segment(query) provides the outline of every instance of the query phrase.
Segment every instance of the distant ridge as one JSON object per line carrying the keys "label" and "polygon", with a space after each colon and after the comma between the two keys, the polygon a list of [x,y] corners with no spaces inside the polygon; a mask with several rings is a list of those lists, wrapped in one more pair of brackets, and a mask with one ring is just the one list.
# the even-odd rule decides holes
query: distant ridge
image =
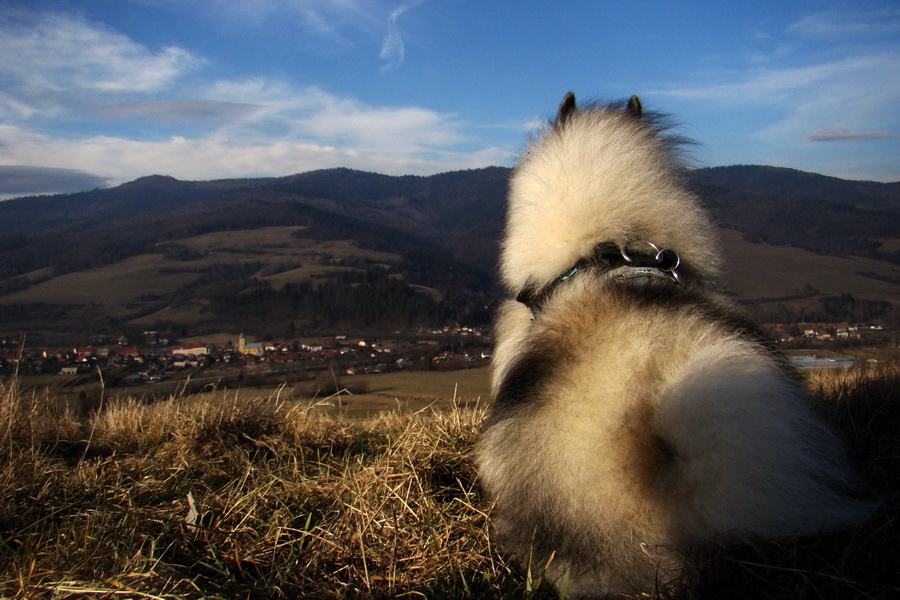
{"label": "distant ridge", "polygon": [[[397,327],[446,319],[488,319],[510,168],[494,167],[424,176],[390,176],[342,168],[318,170],[281,177],[188,181],[155,174],[111,188],[80,193],[0,201],[0,333],[24,327],[75,330],[95,328],[84,319],[128,326],[180,326],[193,330],[230,324],[236,327],[286,329],[368,326]],[[699,169],[687,174],[700,199],[724,231],[726,258],[739,265],[748,257],[766,255],[764,268],[741,276],[732,287],[764,308],[782,306],[771,316],[834,314],[850,301],[822,303],[836,295],[853,294],[857,314],[879,315],[900,302],[900,184],[850,181],[783,168],[745,165]],[[364,314],[348,305],[336,311],[325,310],[316,290],[326,290],[335,306],[359,295],[360,286],[368,286],[370,300],[389,304]],[[97,287],[95,296],[66,292],[73,285]],[[106,281],[133,281],[133,285],[106,290]],[[420,315],[409,321],[403,318],[402,306]]]}
{"label": "distant ridge", "polygon": [[847,204],[865,208],[889,208],[900,209],[900,182],[888,183],[848,180],[788,168],[752,165],[729,166],[697,169],[690,174],[695,182],[716,185],[732,189],[739,189],[767,194],[798,196]]}

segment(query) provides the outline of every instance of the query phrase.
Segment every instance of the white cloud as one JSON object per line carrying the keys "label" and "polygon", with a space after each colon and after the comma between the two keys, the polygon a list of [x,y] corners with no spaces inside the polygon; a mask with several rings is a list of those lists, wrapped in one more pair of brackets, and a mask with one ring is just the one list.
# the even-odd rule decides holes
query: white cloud
{"label": "white cloud", "polygon": [[192,139],[177,136],[161,141],[139,141],[106,136],[100,136],[71,140],[35,133],[9,126],[0,126],[0,137],[11,142],[0,148],[0,163],[44,166],[64,165],[68,168],[101,174],[116,183],[153,173],[171,175],[177,178],[199,180],[243,176],[278,176],[322,168],[341,166],[390,174],[430,174],[448,170],[489,166],[508,159],[508,153],[498,148],[487,148],[472,152],[463,152],[437,148],[432,151],[413,154],[398,152],[362,152],[352,147],[338,147],[312,141],[283,139],[264,143],[237,140],[214,136]]}
{"label": "white cloud", "polygon": [[453,115],[418,107],[371,106],[356,99],[336,96],[314,86],[297,89],[287,83],[257,78],[245,81],[220,81],[213,84],[204,92],[204,96],[219,98],[238,105],[254,104],[255,110],[247,115],[241,123],[232,123],[232,131],[237,135],[252,137],[259,135],[271,136],[273,130],[280,130],[281,139],[308,139],[327,145],[398,158],[405,156],[415,160],[417,155],[448,151],[453,147],[469,141],[462,123]]}
{"label": "white cloud", "polygon": [[0,45],[7,59],[0,62],[0,77],[8,90],[12,88],[29,95],[47,92],[78,91],[121,92],[149,92],[167,87],[180,77],[203,66],[204,60],[181,48],[172,46],[153,51],[134,42],[125,36],[71,15],[22,13],[0,24]]}
{"label": "white cloud", "polygon": [[370,107],[357,101],[330,97],[327,102],[317,107],[307,116],[296,120],[295,124],[301,132],[316,138],[347,143],[364,151],[408,154],[449,147],[463,142],[466,138],[452,116],[417,107]]}
{"label": "white cloud", "polygon": [[46,134],[15,124],[0,125],[0,164],[25,164],[39,166],[61,166],[99,174],[117,183],[155,172],[183,179],[203,179],[244,176],[285,175],[313,169],[344,166],[390,174],[429,174],[447,170],[488,166],[509,161],[509,153],[496,147],[461,149],[465,145],[473,146],[463,124],[453,115],[413,106],[372,106],[356,99],[334,95],[314,86],[297,88],[285,81],[261,78],[241,80],[219,80],[195,88],[195,99],[128,103],[94,106],[87,113],[103,119],[127,120],[135,118],[193,124],[202,119],[209,127],[201,137],[168,136],[163,139],[129,139],[113,135],[96,135],[74,138]]}
{"label": "white cloud", "polygon": [[900,51],[895,33],[900,32],[900,9],[886,8],[881,10],[829,11],[810,14],[795,21],[779,36],[772,36],[769,55],[756,54],[747,67],[715,73],[706,72],[697,75],[698,84],[686,83],[658,90],[658,94],[690,101],[710,101],[726,107],[773,107],[773,120],[787,114],[780,122],[771,123],[762,135],[775,132],[782,126],[792,130],[846,129],[857,130],[882,129],[886,120],[897,119],[900,102]]}
{"label": "white cloud", "polygon": [[[0,164],[74,169],[119,182],[158,172],[184,179],[280,175],[327,167],[343,166],[392,174],[423,174],[509,162],[509,153],[498,148],[479,146],[468,132],[469,126],[454,115],[416,106],[371,105],[356,98],[333,94],[316,86],[296,86],[285,79],[261,77],[241,79],[209,79],[206,60],[180,48],[151,49],[105,27],[74,16],[17,14],[18,27],[9,19],[0,23],[0,47],[13,47],[19,60],[0,62]],[[341,4],[360,10],[361,2],[296,2],[297,8],[328,15]],[[393,12],[392,21],[419,3],[414,1],[402,5]]]}

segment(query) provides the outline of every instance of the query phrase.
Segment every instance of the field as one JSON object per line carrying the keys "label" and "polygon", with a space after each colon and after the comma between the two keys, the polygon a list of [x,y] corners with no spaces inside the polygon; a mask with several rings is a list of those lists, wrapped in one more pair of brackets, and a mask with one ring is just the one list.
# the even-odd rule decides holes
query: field
{"label": "field", "polygon": [[[555,592],[536,575],[540,566],[514,560],[494,544],[490,528],[491,507],[478,488],[471,452],[484,411],[485,372],[474,373],[457,386],[459,374],[438,374],[441,378],[370,378],[368,392],[441,401],[424,410],[387,412],[366,418],[350,418],[340,410],[326,413],[315,406],[324,399],[286,400],[280,388],[252,398],[237,394],[181,396],[150,404],[127,400],[109,401],[87,418],[60,411],[46,398],[22,392],[13,380],[0,386],[0,598],[166,598],[555,598]],[[748,543],[697,564],[696,598],[892,598],[900,593],[900,370],[886,368],[812,373],[810,384],[840,426],[883,505],[877,518],[857,531],[800,540]]]}
{"label": "field", "polygon": [[[746,242],[740,233],[732,230],[721,229],[724,253],[726,288],[742,299],[778,298],[802,293],[805,286],[809,285],[825,294],[852,294],[858,298],[887,301],[895,304],[900,303],[900,267],[883,261],[867,258],[818,254],[798,248]],[[878,279],[863,274],[878,273]]]}
{"label": "field", "polygon": [[203,371],[188,378],[172,379],[164,382],[102,389],[100,380],[95,373],[78,376],[45,375],[19,377],[18,382],[20,390],[27,394],[48,395],[61,406],[68,406],[80,414],[97,406],[101,393],[109,400],[121,400],[131,397],[143,402],[173,394],[181,394],[189,381],[192,389],[204,389],[203,397],[210,402],[252,401],[260,397],[270,397],[287,401],[296,401],[315,397],[311,410],[324,414],[359,418],[385,411],[411,412],[427,408],[444,409],[455,401],[465,403],[484,401],[489,397],[489,367],[445,371],[406,371],[350,376],[338,375],[330,371],[319,371],[315,378],[306,380],[305,371],[272,373],[271,379],[293,380],[298,373],[304,378],[294,383],[248,384],[249,377],[236,388],[232,371],[230,384],[221,386],[216,382],[221,374],[210,376]]}
{"label": "field", "polygon": [[392,263],[401,259],[398,255],[361,249],[351,240],[314,240],[293,236],[305,228],[298,225],[211,233],[180,239],[176,243],[158,244],[159,252],[133,256],[105,266],[51,277],[23,290],[0,296],[0,305],[43,304],[102,306],[105,313],[137,325],[149,325],[160,321],[190,324],[206,321],[210,317],[202,312],[208,303],[208,298],[172,302],[172,295],[186,286],[200,281],[206,271],[224,265],[234,268],[249,267],[253,276],[271,283],[276,290],[286,283],[309,281],[311,277],[345,269],[330,263],[332,259],[352,258],[380,263]]}
{"label": "field", "polygon": [[[352,240],[321,240],[293,236],[305,233],[302,226],[273,226],[250,230],[214,232],[157,244],[151,253],[132,256],[101,267],[56,275],[45,269],[22,277],[35,283],[25,289],[0,280],[0,287],[10,284],[10,293],[0,293],[0,324],[13,331],[29,330],[34,339],[56,340],[64,334],[80,345],[90,332],[107,332],[122,325],[150,329],[184,326],[192,333],[238,326],[210,308],[225,283],[253,278],[267,283],[275,291],[286,285],[319,280],[326,273],[355,270],[361,265],[399,265],[405,260],[401,255],[365,249]],[[720,229],[726,286],[740,300],[756,302],[768,300],[770,305],[785,304],[806,310],[820,308],[819,299],[851,294],[857,300],[900,306],[900,266],[870,258],[818,254],[797,248],[748,242],[737,231]],[[412,289],[440,301],[442,291],[425,285],[412,285]],[[286,320],[273,329],[281,334],[289,326]],[[302,328],[305,316],[299,314],[295,320]],[[887,248],[897,240],[885,240]],[[233,299],[238,290],[227,291]]]}
{"label": "field", "polygon": [[455,402],[459,404],[486,402],[490,395],[489,367],[444,372],[407,371],[384,374],[361,375],[343,379],[342,383],[351,391],[355,388],[358,392],[335,398],[332,402],[341,404],[343,409],[355,415],[365,414],[370,415],[383,410],[415,411],[431,407],[442,410]]}

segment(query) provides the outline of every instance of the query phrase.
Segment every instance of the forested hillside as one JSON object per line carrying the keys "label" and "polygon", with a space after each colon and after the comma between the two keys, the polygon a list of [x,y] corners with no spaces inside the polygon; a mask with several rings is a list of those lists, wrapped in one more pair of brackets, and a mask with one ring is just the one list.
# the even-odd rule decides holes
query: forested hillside
{"label": "forested hillside", "polygon": [[[434,175],[395,177],[342,169],[316,171],[287,177],[193,182],[153,175],[107,190],[0,202],[0,332],[25,330],[53,337],[98,334],[126,328],[171,328],[192,333],[228,328],[264,329],[271,334],[353,328],[399,328],[437,326],[451,322],[486,324],[496,293],[494,278],[509,170],[499,167]],[[786,169],[743,166],[695,170],[687,175],[719,226],[740,233],[740,239],[724,232],[726,260],[738,298],[766,308],[773,318],[791,319],[798,315],[834,315],[852,304],[857,314],[886,315],[900,294],[900,185],[849,181]],[[773,254],[763,271],[738,272],[756,256]]]}
{"label": "forested hillside", "polygon": [[886,240],[900,238],[900,183],[887,184],[851,181],[783,168],[748,166],[734,166],[692,171],[691,178],[704,203],[711,211],[720,226],[742,232],[752,241],[803,248],[817,253],[864,256],[900,263],[900,250],[893,244],[885,244]]}

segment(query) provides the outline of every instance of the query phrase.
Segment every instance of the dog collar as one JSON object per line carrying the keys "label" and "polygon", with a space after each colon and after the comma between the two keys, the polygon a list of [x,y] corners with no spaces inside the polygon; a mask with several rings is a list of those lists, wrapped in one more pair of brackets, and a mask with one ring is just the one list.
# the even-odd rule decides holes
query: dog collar
{"label": "dog collar", "polygon": [[606,281],[618,285],[641,286],[654,282],[661,282],[680,286],[681,280],[677,270],[681,263],[679,255],[673,249],[661,248],[648,240],[636,239],[627,241],[621,245],[615,242],[601,242],[595,246],[591,255],[583,258],[542,288],[527,286],[517,295],[516,300],[528,306],[532,312],[532,318],[558,286],[585,270],[600,270]]}

